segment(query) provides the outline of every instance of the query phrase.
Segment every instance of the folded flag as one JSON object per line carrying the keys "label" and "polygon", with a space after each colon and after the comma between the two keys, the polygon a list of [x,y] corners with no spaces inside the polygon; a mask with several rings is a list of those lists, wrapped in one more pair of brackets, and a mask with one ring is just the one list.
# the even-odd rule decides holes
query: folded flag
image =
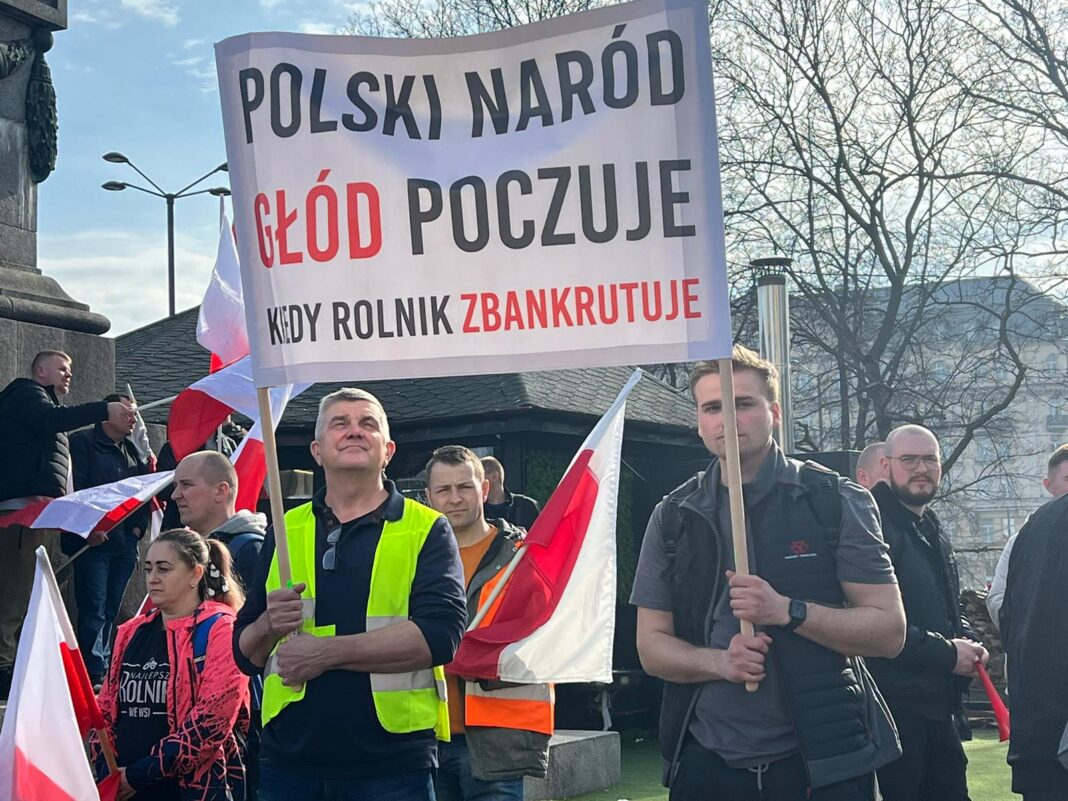
{"label": "folded flag", "polygon": [[209,284],[199,310],[196,337],[199,344],[212,353],[212,372],[216,372],[217,367],[235,362],[249,354],[249,344],[246,329],[239,261],[232,228],[224,212],[220,221],[220,234],[215,265]]}
{"label": "folded flag", "polygon": [[28,610],[20,638],[11,690],[0,736],[0,797],[30,801],[82,801],[113,798],[117,789],[115,778],[98,790],[84,750],[83,739],[90,729],[103,729],[104,722],[45,550],[42,545],[36,552],[36,573]]}
{"label": "folded flag", "polygon": [[977,666],[980,679],[992,708],[998,728],[1000,742],[1004,742],[1010,739],[1011,732],[1009,712],[1001,698],[985,667],[980,662]]}
{"label": "folded flag", "polygon": [[612,654],[616,597],[616,564],[615,531],[620,459],[627,396],[642,374],[636,370],[618,397],[586,439],[510,565],[511,576],[498,584],[504,588],[498,599],[488,599],[483,608],[493,608],[492,618],[482,627],[475,625],[465,633],[449,672],[465,677],[525,683],[611,682]]}
{"label": "folded flag", "polygon": [[136,406],[136,400],[131,387],[127,382],[126,388],[128,396],[135,407],[135,426],[129,437],[132,441],[140,459],[149,465],[149,470],[155,472],[157,460],[150,443],[147,428],[140,411]]}

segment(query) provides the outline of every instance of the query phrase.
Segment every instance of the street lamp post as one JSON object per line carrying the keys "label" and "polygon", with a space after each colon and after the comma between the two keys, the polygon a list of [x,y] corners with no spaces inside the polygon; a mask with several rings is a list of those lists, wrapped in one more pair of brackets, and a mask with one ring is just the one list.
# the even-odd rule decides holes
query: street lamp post
{"label": "street lamp post", "polygon": [[215,187],[193,191],[188,191],[209,177],[220,171],[228,171],[227,163],[223,163],[177,192],[165,192],[162,188],[121,153],[113,151],[105,154],[102,158],[110,163],[127,164],[151,185],[155,190],[125,182],[109,181],[102,184],[102,188],[109,191],[120,191],[130,188],[164,199],[167,207],[168,292],[169,308],[169,316],[174,316],[176,311],[175,288],[174,212],[174,204],[176,199],[207,193],[219,197],[231,195],[227,187]]}

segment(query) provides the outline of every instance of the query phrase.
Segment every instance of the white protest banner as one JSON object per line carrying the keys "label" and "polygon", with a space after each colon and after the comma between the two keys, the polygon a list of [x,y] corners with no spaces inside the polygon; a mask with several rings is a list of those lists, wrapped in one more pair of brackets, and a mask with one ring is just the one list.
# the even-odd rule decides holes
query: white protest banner
{"label": "white protest banner", "polygon": [[495,33],[458,39],[408,40],[273,33],[238,35],[215,45],[254,378],[258,387],[294,382],[431,376],[729,357],[731,340],[706,4],[700,0],[641,0]]}

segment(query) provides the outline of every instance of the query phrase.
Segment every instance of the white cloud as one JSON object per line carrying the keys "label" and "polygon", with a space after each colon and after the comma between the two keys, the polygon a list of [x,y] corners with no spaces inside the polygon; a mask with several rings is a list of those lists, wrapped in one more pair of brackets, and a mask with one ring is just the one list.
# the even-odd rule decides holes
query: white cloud
{"label": "white cloud", "polygon": [[185,39],[182,44],[183,49],[187,50],[205,44],[205,39]]}
{"label": "white cloud", "polygon": [[203,57],[195,56],[183,59],[172,59],[171,63],[175,66],[180,67],[194,67],[198,65],[203,61]]}
{"label": "white cloud", "polygon": [[260,0],[260,7],[266,10],[271,10],[281,5],[285,0]]}
{"label": "white cloud", "polygon": [[[45,274],[56,279],[73,298],[90,305],[91,309],[108,317],[113,323],[108,335],[115,336],[164,317],[168,308],[165,230],[155,231],[125,231],[113,229],[88,229],[67,235],[49,236],[42,234],[40,239],[41,255],[39,266]],[[180,310],[199,303],[208,284],[217,246],[209,226],[207,230],[176,233],[176,306]]]}
{"label": "white cloud", "polygon": [[114,30],[120,28],[122,24],[120,20],[116,19],[107,9],[97,6],[93,6],[89,8],[83,8],[71,14],[70,18],[71,22],[90,25],[97,25],[108,30]]}
{"label": "white cloud", "polygon": [[159,21],[168,26],[175,26],[179,20],[177,7],[168,3],[164,0],[121,0],[121,6],[145,18]]}
{"label": "white cloud", "polygon": [[306,20],[301,22],[297,25],[300,32],[310,34],[334,34],[336,25],[329,23]]}

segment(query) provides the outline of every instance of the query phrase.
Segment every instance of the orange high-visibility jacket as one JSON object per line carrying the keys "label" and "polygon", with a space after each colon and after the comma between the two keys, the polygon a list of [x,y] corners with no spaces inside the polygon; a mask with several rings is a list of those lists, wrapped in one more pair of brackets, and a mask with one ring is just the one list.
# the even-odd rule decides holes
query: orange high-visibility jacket
{"label": "orange high-visibility jacket", "polygon": [[[551,737],[554,725],[554,689],[552,684],[517,684],[497,685],[487,682],[464,682],[465,694],[465,727],[487,727],[515,729],[538,732]],[[496,537],[469,583],[467,601],[470,622],[490,596],[522,541],[524,532],[502,520],[490,521],[498,527]],[[480,623],[480,628],[491,623],[502,598],[502,593]]]}

